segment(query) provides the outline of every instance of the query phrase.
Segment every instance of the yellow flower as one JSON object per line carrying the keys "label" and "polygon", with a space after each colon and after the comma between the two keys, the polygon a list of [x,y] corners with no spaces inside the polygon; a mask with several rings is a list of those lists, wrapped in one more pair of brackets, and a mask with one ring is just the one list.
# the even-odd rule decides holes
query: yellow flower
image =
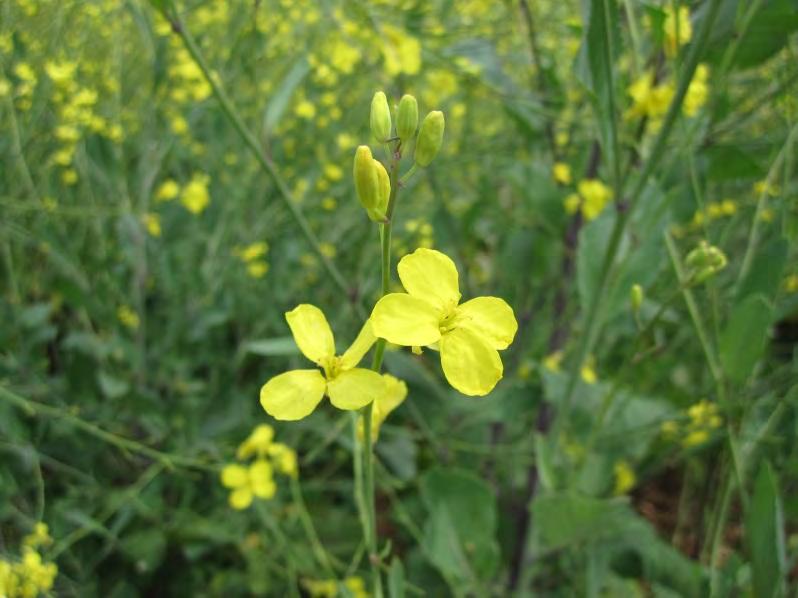
{"label": "yellow flower", "polygon": [[117,309],[117,316],[120,322],[127,328],[131,330],[135,330],[139,327],[140,321],[139,317],[136,312],[132,310],[129,306],[123,305]]}
{"label": "yellow flower", "polygon": [[274,437],[274,429],[269,424],[261,424],[254,429],[248,438],[243,441],[239,446],[237,450],[236,457],[240,460],[244,460],[256,454],[260,458],[267,456]]}
{"label": "yellow flower", "polygon": [[324,242],[320,244],[319,248],[322,254],[328,258],[332,259],[336,256],[337,252],[335,245],[330,243]]}
{"label": "yellow flower", "polygon": [[270,499],[276,494],[276,488],[273,478],[273,470],[271,465],[268,461],[260,459],[248,467],[236,464],[229,464],[222,469],[221,481],[224,486],[231,489],[228,502],[233,509],[242,510],[250,506],[254,498]]}
{"label": "yellow flower", "polygon": [[192,178],[184,188],[181,195],[180,201],[191,213],[198,214],[205,210],[210,200],[210,196],[208,190],[209,176],[202,174],[194,174]]}
{"label": "yellow flower", "polygon": [[785,291],[789,293],[793,293],[798,292],[798,274],[791,274],[784,279],[783,284]]}
{"label": "yellow flower", "polygon": [[565,198],[564,203],[565,210],[569,213],[574,213],[580,208],[586,220],[593,220],[602,212],[608,201],[612,198],[613,194],[611,189],[599,180],[595,179],[582,179],[578,185],[578,194],[571,194]]}
{"label": "yellow flower", "polygon": [[23,538],[23,545],[27,547],[35,549],[44,546],[48,546],[52,543],[52,539],[49,533],[49,529],[46,523],[42,522],[37,522],[34,527],[33,532]]}
{"label": "yellow flower", "polygon": [[264,277],[268,273],[269,269],[269,265],[266,261],[258,260],[256,261],[252,261],[247,264],[247,271],[248,275],[252,278],[258,279]]}
{"label": "yellow flower", "polygon": [[479,297],[461,304],[457,269],[449,257],[435,250],[421,248],[401,259],[398,265],[399,277],[407,293],[391,293],[380,299],[374,308],[371,319],[375,335],[397,345],[439,348],[443,371],[450,384],[461,393],[472,396],[483,396],[489,393],[503,376],[503,366],[498,351],[507,348],[515,336],[517,325],[512,309],[504,300],[494,297]]}
{"label": "yellow flower", "polygon": [[555,372],[555,373],[560,371],[560,368],[563,357],[562,351],[556,351],[544,358],[543,362],[543,366],[550,371]]}
{"label": "yellow flower", "polygon": [[370,322],[366,322],[352,345],[340,356],[336,355],[333,334],[322,311],[313,305],[301,304],[285,315],[295,341],[302,353],[322,369],[323,373],[316,369],[293,370],[273,377],[260,390],[260,402],[266,412],[280,420],[298,420],[310,415],[326,394],[334,406],[343,410],[356,410],[370,403],[384,392],[384,383],[381,375],[373,371],[356,367],[375,341]]}
{"label": "yellow flower", "polygon": [[158,188],[155,193],[155,197],[156,201],[163,202],[169,201],[174,199],[180,194],[180,188],[176,181],[172,179],[166,179]]}
{"label": "yellow flower", "polygon": [[614,468],[614,472],[615,482],[613,491],[615,495],[621,495],[625,494],[635,486],[636,482],[636,476],[634,471],[626,461],[620,461],[615,463]]}
{"label": "yellow flower", "polygon": [[73,62],[66,62],[58,63],[51,61],[45,62],[45,71],[50,79],[58,86],[66,86],[74,77],[77,66],[77,64]]}
{"label": "yellow flower", "polygon": [[418,39],[395,27],[385,26],[383,31],[386,42],[382,49],[385,61],[385,68],[388,74],[393,77],[402,73],[413,75],[419,73],[421,66],[421,45]]}
{"label": "yellow flower", "polygon": [[332,181],[338,181],[343,178],[344,174],[343,170],[338,166],[331,163],[327,163],[324,167],[323,171],[326,178]]}
{"label": "yellow flower", "polygon": [[571,184],[572,178],[570,166],[567,163],[557,162],[552,166],[552,175],[555,181],[560,184],[565,185]]}
{"label": "yellow flower", "polygon": [[142,216],[142,221],[146,228],[149,234],[154,237],[160,237],[162,233],[161,223],[159,214],[154,213],[147,213]]}
{"label": "yellow flower", "polygon": [[268,453],[277,468],[284,474],[294,478],[298,476],[298,464],[297,455],[295,451],[286,445],[281,443],[272,443],[269,448]]}
{"label": "yellow flower", "polygon": [[[385,383],[385,392],[375,400],[372,410],[372,424],[371,428],[372,442],[376,442],[379,436],[379,431],[382,424],[387,418],[389,414],[397,408],[405,399],[407,395],[407,387],[405,382],[389,374],[383,374],[383,378]],[[362,418],[358,423],[358,435],[362,440],[364,433]]]}
{"label": "yellow flower", "polygon": [[254,242],[242,248],[237,248],[233,251],[245,262],[254,261],[262,257],[267,253],[269,248],[268,243],[264,242]]}
{"label": "yellow flower", "polygon": [[685,6],[679,6],[675,13],[669,4],[665,9],[665,18],[663,26],[666,52],[671,55],[675,54],[679,47],[688,43],[692,36],[692,27],[690,17],[689,8]]}
{"label": "yellow flower", "polygon": [[684,99],[683,110],[686,115],[690,117],[695,116],[701,107],[705,104],[709,94],[709,88],[707,81],[709,72],[707,65],[701,64],[697,66],[693,80],[690,82]]}
{"label": "yellow flower", "polygon": [[595,384],[597,381],[597,374],[595,370],[595,359],[590,355],[583,364],[581,368],[581,376],[584,382],[588,384]]}
{"label": "yellow flower", "polygon": [[296,115],[302,118],[307,120],[311,119],[315,116],[316,112],[315,106],[311,102],[307,100],[303,100],[296,105],[295,110]]}

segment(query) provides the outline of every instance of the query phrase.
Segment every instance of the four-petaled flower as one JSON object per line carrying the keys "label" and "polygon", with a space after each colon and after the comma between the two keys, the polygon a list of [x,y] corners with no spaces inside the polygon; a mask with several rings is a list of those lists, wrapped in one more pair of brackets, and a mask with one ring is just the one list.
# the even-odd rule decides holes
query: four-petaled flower
{"label": "four-petaled flower", "polygon": [[475,298],[461,304],[457,268],[450,258],[438,251],[421,248],[401,259],[398,265],[398,275],[407,293],[394,293],[386,295],[377,302],[370,318],[373,332],[377,336],[395,344],[414,347],[429,346],[440,351],[443,371],[450,384],[464,395],[483,396],[490,392],[503,375],[503,366],[498,351],[507,348],[515,336],[517,325],[512,308],[502,299],[488,296]]}
{"label": "four-petaled flower", "polygon": [[383,378],[380,374],[371,370],[356,367],[376,339],[367,320],[355,341],[341,356],[336,355],[333,334],[322,311],[313,305],[301,304],[285,315],[296,343],[303,354],[323,369],[306,369],[290,371],[271,378],[261,389],[260,402],[267,413],[279,420],[298,420],[310,415],[326,394],[335,407],[345,410],[360,409],[382,395],[385,389]]}
{"label": "four-petaled flower", "polygon": [[224,486],[231,489],[231,493],[229,497],[229,504],[235,509],[240,510],[248,508],[255,497],[263,499],[270,499],[275,495],[276,487],[273,477],[273,468],[268,461],[261,459],[255,461],[249,466],[234,464],[226,465],[222,471],[221,480]]}

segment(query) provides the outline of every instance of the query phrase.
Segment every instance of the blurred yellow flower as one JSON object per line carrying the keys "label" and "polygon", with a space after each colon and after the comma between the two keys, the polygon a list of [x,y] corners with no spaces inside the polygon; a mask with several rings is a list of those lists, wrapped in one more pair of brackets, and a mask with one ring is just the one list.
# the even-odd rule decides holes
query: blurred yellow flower
{"label": "blurred yellow flower", "polygon": [[552,166],[552,176],[557,183],[564,185],[570,185],[572,181],[571,169],[567,163],[557,162]]}
{"label": "blurred yellow flower", "polygon": [[158,187],[155,193],[155,197],[156,201],[163,202],[169,201],[174,199],[180,194],[180,187],[177,182],[172,179],[167,179]]}
{"label": "blurred yellow flower", "polygon": [[675,55],[680,46],[687,44],[692,39],[692,28],[689,9],[687,6],[679,6],[675,12],[669,3],[664,9],[665,15],[663,26],[663,30],[665,38],[665,50],[670,55]]}
{"label": "blurred yellow flower", "polygon": [[221,481],[224,486],[230,489],[229,502],[230,506],[238,510],[246,509],[250,506],[254,498],[269,499],[276,494],[276,486],[273,479],[273,470],[271,465],[267,460],[259,459],[254,462],[248,467],[237,464],[230,464],[224,467],[221,474]]}
{"label": "blurred yellow flower", "polygon": [[341,356],[336,356],[333,334],[322,311],[313,305],[301,304],[285,315],[295,341],[303,355],[320,367],[324,374],[317,369],[293,370],[273,377],[261,388],[260,401],[265,411],[279,420],[297,420],[309,416],[326,394],[335,407],[345,410],[356,410],[370,403],[384,392],[384,383],[381,375],[373,371],[356,367],[376,340],[368,320],[353,343]]}
{"label": "blurred yellow flower", "polygon": [[389,76],[394,77],[402,73],[412,75],[419,73],[421,66],[421,45],[418,39],[400,29],[390,26],[384,26],[383,31],[385,39],[383,46],[383,53],[386,71]]}
{"label": "blurred yellow flower", "polygon": [[407,293],[391,293],[381,298],[374,307],[371,318],[374,334],[396,345],[439,348],[444,376],[454,388],[466,395],[483,396],[489,393],[503,376],[503,366],[498,350],[507,349],[517,332],[517,323],[511,307],[502,299],[495,297],[478,297],[461,304],[457,268],[449,257],[436,250],[420,248],[413,253],[402,258],[398,265],[398,275]]}
{"label": "blurred yellow flower", "polygon": [[613,195],[612,190],[598,179],[584,179],[579,182],[577,187],[578,193],[569,194],[564,201],[564,206],[567,213],[574,213],[580,209],[586,220],[590,221],[596,218],[602,211]]}
{"label": "blurred yellow flower", "polygon": [[122,325],[131,330],[136,330],[140,324],[140,320],[138,314],[133,309],[126,305],[118,306],[117,313],[117,317]]}
{"label": "blurred yellow flower", "polygon": [[627,461],[620,461],[615,463],[614,468],[614,480],[615,478],[613,493],[616,495],[623,495],[629,492],[636,484],[636,474]]}
{"label": "blurred yellow flower", "polygon": [[180,198],[181,203],[193,214],[198,214],[206,209],[210,201],[208,186],[210,179],[208,175],[198,173],[193,175],[190,181],[183,189]]}
{"label": "blurred yellow flower", "polygon": [[142,215],[142,221],[149,234],[154,237],[160,237],[162,233],[161,223],[160,216],[156,213],[150,212]]}

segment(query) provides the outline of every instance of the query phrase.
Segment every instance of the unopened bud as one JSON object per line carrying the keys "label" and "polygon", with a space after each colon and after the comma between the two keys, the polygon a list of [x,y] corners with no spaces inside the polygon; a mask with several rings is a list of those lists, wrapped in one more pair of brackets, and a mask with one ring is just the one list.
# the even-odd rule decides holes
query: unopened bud
{"label": "unopened bud", "polygon": [[382,143],[386,142],[391,136],[391,118],[390,111],[385,93],[380,90],[374,94],[371,104],[370,117],[370,126],[372,134],[376,140]]}
{"label": "unopened bud", "polygon": [[643,288],[639,284],[635,284],[631,287],[630,294],[630,301],[633,312],[637,313],[639,311],[643,301],[644,295]]}
{"label": "unopened bud", "polygon": [[707,264],[709,246],[707,242],[702,240],[697,247],[688,253],[685,262],[686,266],[690,268],[699,268]]}
{"label": "unopened bud", "polygon": [[418,106],[416,98],[412,95],[406,94],[401,98],[398,109],[397,120],[397,134],[404,145],[414,137],[418,124]]}
{"label": "unopened bud", "polygon": [[380,221],[385,219],[384,211],[380,210],[381,193],[380,176],[369,147],[362,145],[357,148],[355,156],[353,172],[356,192],[360,202],[366,210],[371,220]]}
{"label": "unopened bud", "polygon": [[415,163],[422,167],[428,166],[436,156],[442,144],[444,129],[444,116],[442,112],[438,111],[433,111],[427,114],[422,124],[418,137],[415,150]]}
{"label": "unopened bud", "polygon": [[378,190],[377,213],[383,215],[383,221],[387,210],[391,189],[390,178],[383,164],[379,161],[375,159],[374,162],[378,180]]}

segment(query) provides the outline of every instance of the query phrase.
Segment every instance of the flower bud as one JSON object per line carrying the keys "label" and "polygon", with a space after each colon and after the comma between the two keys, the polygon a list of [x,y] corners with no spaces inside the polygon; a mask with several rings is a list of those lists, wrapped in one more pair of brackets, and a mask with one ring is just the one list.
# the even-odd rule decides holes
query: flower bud
{"label": "flower bud", "polygon": [[697,247],[688,253],[685,262],[686,266],[690,268],[699,268],[707,264],[709,246],[707,242],[702,240]]}
{"label": "flower bud", "polygon": [[397,134],[404,145],[414,137],[418,124],[418,106],[416,98],[412,95],[406,94],[401,98],[398,109],[397,120]]}
{"label": "flower bud", "polygon": [[389,201],[391,187],[389,175],[383,164],[374,158],[374,166],[377,174],[378,182],[378,190],[377,213],[385,215],[386,214]]}
{"label": "flower bud", "polygon": [[630,301],[633,312],[637,313],[639,311],[643,301],[644,295],[643,288],[639,284],[635,284],[631,287],[630,294]]}
{"label": "flower bud", "polygon": [[418,137],[414,154],[415,163],[422,167],[428,166],[436,156],[442,144],[444,129],[444,114],[440,111],[433,111],[428,113],[423,122]]}
{"label": "flower bud", "polygon": [[379,91],[374,94],[371,104],[370,117],[370,126],[372,134],[376,140],[382,143],[386,142],[391,136],[391,116],[386,96],[383,91]]}
{"label": "flower bud", "polygon": [[379,173],[369,147],[361,144],[356,151],[353,171],[356,193],[361,204],[366,210],[370,219],[377,221],[385,220],[384,212],[379,207],[382,193]]}

